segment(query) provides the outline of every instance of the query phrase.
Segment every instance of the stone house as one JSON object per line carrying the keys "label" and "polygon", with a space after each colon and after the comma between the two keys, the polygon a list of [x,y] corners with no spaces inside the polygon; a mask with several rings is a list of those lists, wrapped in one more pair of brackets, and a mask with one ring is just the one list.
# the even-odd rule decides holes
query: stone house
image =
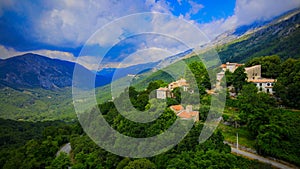
{"label": "stone house", "polygon": [[[247,75],[247,81],[255,84],[257,87],[259,91],[268,93],[273,94],[274,94],[273,88],[274,84],[277,81],[274,79],[269,79],[261,77],[261,65],[254,65],[256,66],[247,67],[245,68],[245,72]],[[225,71],[228,70],[231,72],[234,72],[238,67],[243,65],[244,64],[232,63],[226,62],[228,63],[224,64],[221,65],[222,71],[217,74],[217,83],[216,85],[217,89],[220,85],[220,83],[221,79],[225,76]]]}
{"label": "stone house", "polygon": [[247,75],[247,80],[249,81],[255,79],[260,79],[261,77],[261,65],[256,65],[251,67],[247,67],[245,68],[245,72]]}
{"label": "stone house", "polygon": [[271,79],[262,78],[258,79],[252,79],[248,81],[251,82],[255,84],[259,91],[264,92],[271,94],[274,94],[274,92],[273,88],[274,84],[276,81],[275,79]]}
{"label": "stone house", "polygon": [[193,90],[189,88],[189,85],[185,79],[182,78],[178,80],[169,84],[168,83],[168,87],[163,87],[162,89],[162,87],[156,90],[156,98],[159,99],[164,99],[172,97],[174,97],[173,93],[172,92],[175,88],[180,87],[184,88],[183,89],[183,91],[189,92],[191,94],[195,92]]}
{"label": "stone house", "polygon": [[172,105],[174,106],[170,106],[170,109],[180,118],[184,120],[187,120],[194,119],[194,123],[195,122],[199,121],[199,111],[193,111],[192,105],[187,105],[185,110],[182,105]]}
{"label": "stone house", "polygon": [[233,73],[237,68],[244,65],[245,64],[234,63],[226,62],[226,64],[222,64],[221,67],[224,72],[227,70],[228,70]]}
{"label": "stone house", "polygon": [[159,99],[165,99],[169,97],[172,97],[172,93],[171,92],[168,88],[164,87],[165,88],[162,87],[158,89],[156,89],[156,98]]}
{"label": "stone house", "polygon": [[183,91],[188,91],[188,89],[189,85],[185,79],[182,78],[178,80],[169,84],[168,85],[168,89],[171,90],[172,90],[178,87],[182,87],[183,89]]}

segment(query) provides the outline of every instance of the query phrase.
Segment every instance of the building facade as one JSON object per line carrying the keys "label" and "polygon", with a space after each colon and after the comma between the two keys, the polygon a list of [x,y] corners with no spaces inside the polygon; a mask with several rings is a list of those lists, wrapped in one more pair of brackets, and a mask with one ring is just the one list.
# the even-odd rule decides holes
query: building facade
{"label": "building facade", "polygon": [[[256,66],[247,67],[245,68],[245,72],[247,75],[247,81],[255,84],[257,87],[259,91],[264,92],[271,94],[274,94],[273,86],[276,81],[276,79],[269,79],[261,77],[261,65],[254,65]],[[220,84],[221,80],[225,75],[225,71],[228,70],[231,72],[234,72],[238,67],[243,65],[244,64],[232,63],[227,62],[226,64],[222,64],[221,66],[222,70],[221,72],[217,73],[217,78],[216,88],[220,87]]]}
{"label": "building facade", "polygon": [[171,91],[167,88],[160,88],[156,90],[156,98],[159,99],[166,99],[167,97],[171,97]]}
{"label": "building facade", "polygon": [[187,105],[185,110],[184,107],[181,105],[174,105],[169,107],[171,108],[169,109],[173,110],[173,111],[176,115],[178,117],[184,120],[188,120],[193,119],[195,123],[196,122],[199,121],[199,111],[193,111],[193,109],[192,105]]}
{"label": "building facade", "polygon": [[261,65],[256,65],[251,67],[247,67],[245,68],[245,72],[247,75],[247,79],[248,81],[256,79],[260,79],[261,77]]}
{"label": "building facade", "polygon": [[227,70],[228,70],[233,73],[238,67],[243,66],[243,64],[235,63],[226,62],[226,64],[222,64],[221,67],[224,72]]}
{"label": "building facade", "polygon": [[182,78],[178,80],[169,84],[168,85],[168,89],[171,90],[172,90],[178,87],[182,87],[184,91],[188,91],[188,89],[189,85],[185,79]]}
{"label": "building facade", "polygon": [[248,81],[254,83],[258,89],[259,91],[271,94],[275,94],[274,93],[273,87],[276,81],[275,79],[268,79],[263,78],[259,79],[255,79]]}

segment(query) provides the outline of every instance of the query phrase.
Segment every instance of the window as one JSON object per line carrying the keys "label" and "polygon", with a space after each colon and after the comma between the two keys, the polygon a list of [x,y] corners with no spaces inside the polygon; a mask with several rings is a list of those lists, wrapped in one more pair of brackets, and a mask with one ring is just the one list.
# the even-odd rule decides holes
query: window
{"label": "window", "polygon": [[267,86],[270,86],[270,83],[267,83]]}
{"label": "window", "polygon": [[260,86],[262,86],[262,83],[259,83]]}
{"label": "window", "polygon": [[269,90],[269,89],[267,89],[267,93],[271,92]]}

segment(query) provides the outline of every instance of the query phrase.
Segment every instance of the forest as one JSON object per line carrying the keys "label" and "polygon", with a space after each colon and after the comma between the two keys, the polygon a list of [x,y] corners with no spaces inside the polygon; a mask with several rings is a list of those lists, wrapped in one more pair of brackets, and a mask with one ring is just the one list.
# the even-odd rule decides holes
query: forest
{"label": "forest", "polygon": [[[19,168],[66,168],[71,167],[75,169],[88,168],[205,168],[273,168],[269,165],[231,154],[230,145],[224,144],[226,131],[219,127],[206,142],[199,144],[198,139],[210,107],[211,96],[204,91],[211,87],[207,72],[202,62],[190,62],[189,66],[191,71],[196,78],[197,85],[200,95],[189,94],[189,101],[193,101],[198,96],[202,105],[199,107],[200,121],[195,123],[186,137],[178,144],[166,152],[149,158],[131,158],[118,156],[107,151],[98,146],[83,130],[77,120],[67,122],[63,121],[53,121],[35,122],[0,119],[0,148],[0,168],[10,169]],[[229,128],[237,128],[237,130],[247,130],[248,134],[246,139],[254,140],[254,147],[259,154],[278,158],[300,166],[300,135],[299,116],[300,94],[299,90],[300,86],[300,60],[290,59],[282,60],[277,56],[266,56],[253,59],[247,62],[245,66],[261,64],[264,77],[277,78],[274,88],[276,92],[274,96],[261,92],[254,85],[247,82],[242,66],[233,73],[226,72],[227,85],[233,85],[238,93],[237,97],[232,98],[227,95],[225,111],[223,115],[223,122],[229,122]],[[151,137],[166,131],[174,122],[177,118],[169,106],[181,103],[180,96],[188,94],[179,88],[174,90],[175,98],[167,98],[166,105],[153,97],[153,91],[158,88],[166,86],[167,82],[163,78],[151,81],[143,91],[133,87],[128,87],[114,102],[108,101],[100,104],[93,109],[99,109],[107,122],[116,130],[123,134],[134,137]],[[148,123],[138,123],[130,121],[121,115],[116,108],[114,104],[122,104],[126,107],[128,103],[123,103],[127,94],[130,98],[130,103],[138,110],[142,111],[152,109],[151,105],[158,105],[151,111],[155,112],[160,110],[164,112],[155,121]],[[70,154],[63,153],[56,155],[57,151],[67,143],[71,143],[72,150]],[[88,113],[94,116],[99,116],[92,111]],[[185,78],[189,79],[187,73],[184,73]]]}

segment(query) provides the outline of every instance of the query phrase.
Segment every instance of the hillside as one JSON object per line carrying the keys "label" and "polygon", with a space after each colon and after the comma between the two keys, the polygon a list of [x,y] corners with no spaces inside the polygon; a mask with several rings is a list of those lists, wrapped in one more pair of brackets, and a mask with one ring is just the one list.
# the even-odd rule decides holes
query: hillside
{"label": "hillside", "polygon": [[[17,89],[28,88],[57,89],[72,86],[73,70],[74,70],[75,63],[56,59],[52,59],[47,57],[30,53],[28,53],[23,55],[17,56],[0,61],[0,86],[6,86]],[[108,83],[108,79],[101,76],[96,76],[96,86],[100,86]],[[80,69],[85,72],[87,72],[86,75],[92,76],[93,78],[94,74],[84,67],[79,65]]]}
{"label": "hillside", "polygon": [[[53,59],[38,55],[32,54],[27,54],[0,61],[0,78],[1,96],[2,100],[1,105],[1,117],[13,119],[22,119],[41,120],[46,119],[73,118],[75,114],[71,105],[72,101],[71,90],[67,88],[72,85],[72,75],[74,67],[74,63]],[[268,24],[249,34],[245,35],[226,44],[218,46],[217,50],[222,61],[243,62],[254,57],[272,54],[278,54],[281,58],[285,59],[290,57],[295,58],[299,57],[300,50],[298,46],[300,37],[300,31],[299,26],[300,18],[300,14],[298,10],[278,18]],[[117,70],[108,69],[97,75],[97,86],[103,86],[96,89],[98,103],[102,103],[112,98],[110,93],[110,89],[111,74]],[[138,75],[138,78],[134,78],[131,84],[135,86],[138,90],[145,88],[150,82],[160,79],[169,82],[176,80],[163,71],[155,71],[157,72],[148,71]],[[176,78],[182,76],[182,72],[177,72],[177,64],[183,64],[198,61],[198,57],[193,57],[187,58],[182,61],[173,63],[180,58],[184,58],[183,54],[190,54],[191,51],[187,51],[180,54],[167,58],[173,64],[163,69],[177,73]],[[122,84],[117,87],[117,93],[122,92],[124,88],[123,84],[128,83],[128,72],[135,72],[138,70],[142,70],[145,65],[137,65],[127,68],[118,70],[124,78],[117,79],[113,84]],[[150,66],[157,66],[162,61],[154,63],[150,63]],[[39,117],[32,118],[35,114],[39,114]],[[33,95],[29,93],[37,93],[39,94]],[[53,98],[49,100],[48,96]],[[109,84],[105,86],[102,85]]]}
{"label": "hillside", "polygon": [[233,62],[244,62],[252,58],[261,56],[274,55],[279,55],[282,59],[293,58],[300,58],[300,50],[299,46],[300,42],[300,10],[298,9],[282,16],[274,20],[266,25],[256,29],[249,33],[249,32],[238,38],[224,45],[217,45],[216,49],[223,63],[228,61]]}
{"label": "hillside", "polygon": [[71,88],[56,89],[55,91],[43,89],[24,89],[23,91],[17,90],[8,87],[0,88],[0,118],[10,119],[17,120],[34,121],[57,120],[62,120],[69,121],[76,118],[76,115],[72,103],[72,99]]}
{"label": "hillside", "polygon": [[[220,58],[222,63],[229,62],[245,62],[253,58],[257,57],[273,55],[279,55],[281,59],[294,58],[300,58],[300,50],[299,46],[300,42],[300,10],[295,10],[278,17],[271,21],[253,24],[249,26],[243,26],[221,36],[212,43]],[[136,85],[137,88],[145,87],[145,85],[154,80],[162,79],[168,82],[175,80],[163,70],[171,69],[176,71],[177,64],[183,64],[177,61],[171,65],[150,75],[143,80],[139,81]],[[199,57],[194,55],[190,56],[188,52],[187,57],[181,57],[185,63],[190,63],[194,61],[199,61]],[[211,50],[211,46],[197,52],[202,56],[208,55]]]}

